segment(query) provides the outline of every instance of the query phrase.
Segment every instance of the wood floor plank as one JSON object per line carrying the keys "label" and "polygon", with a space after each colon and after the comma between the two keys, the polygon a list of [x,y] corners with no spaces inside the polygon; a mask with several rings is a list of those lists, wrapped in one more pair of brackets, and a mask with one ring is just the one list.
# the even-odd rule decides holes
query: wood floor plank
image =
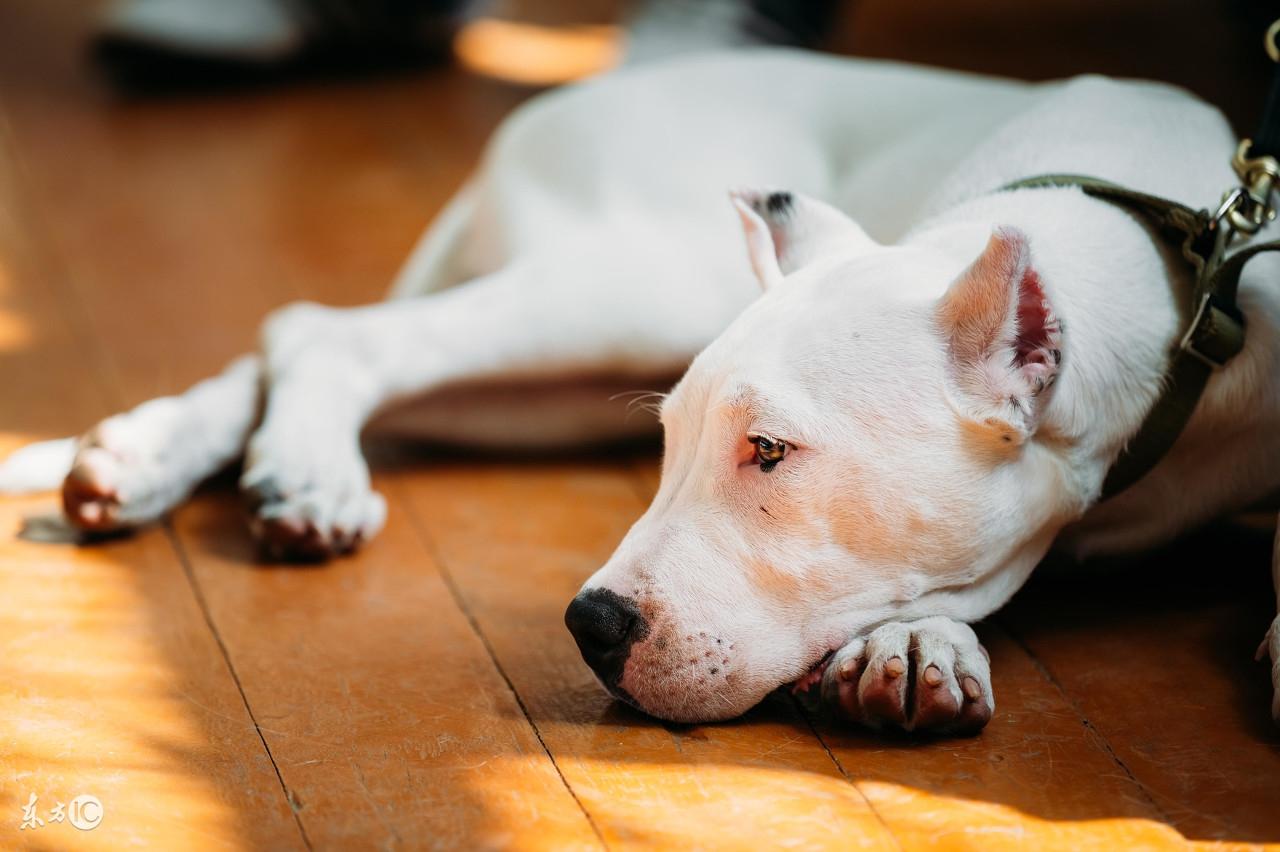
{"label": "wood floor plank", "polygon": [[1272,531],[1220,526],[1150,556],[1097,565],[1032,583],[999,618],[1030,649],[1174,825],[1188,837],[1248,842],[1277,841],[1280,836],[1280,734],[1269,716],[1271,694],[1267,666],[1253,662],[1252,655],[1275,612],[1268,572]]}
{"label": "wood floor plank", "polygon": [[736,723],[720,726],[665,726],[613,702],[593,679],[563,625],[563,610],[583,580],[601,564],[643,507],[626,467],[604,462],[511,465],[475,463],[414,473],[399,481],[415,517],[571,786],[609,843],[625,846],[707,844],[723,849],[782,845],[893,848],[893,840],[859,792],[847,783],[790,701],[770,702]]}
{"label": "wood floor plank", "polygon": [[[58,532],[37,522],[57,509],[52,497],[0,501],[0,765],[0,848],[244,848],[247,835],[274,849],[302,848],[302,840],[264,747],[245,708],[243,699],[165,532],[159,529],[88,549],[36,539]],[[18,178],[19,166],[6,136],[0,151],[0,457],[31,440],[55,437],[105,414],[114,394],[109,380],[79,335],[73,306],[65,298],[64,266],[44,241]],[[51,810],[85,793],[100,799],[102,823],[88,832],[52,820]],[[40,824],[22,825],[23,808],[34,793]]]}
{"label": "wood floor plank", "polygon": [[980,736],[969,739],[922,740],[872,734],[825,721],[819,728],[827,744],[907,849],[951,848],[974,843],[984,849],[1025,848],[1075,850],[1103,839],[1114,847],[1185,848],[1185,839],[1164,823],[1164,815],[1109,754],[1106,747],[1024,651],[994,626],[979,631],[991,655],[997,707],[991,722]]}
{"label": "wood floor plank", "polygon": [[[86,549],[17,540],[24,515],[47,510],[47,500],[6,500],[0,507],[0,650],[0,814],[0,847],[44,849],[149,847],[194,849],[303,848],[302,840],[272,766],[224,660],[162,530]],[[49,820],[51,807],[85,793],[98,797],[104,810],[102,825],[87,833]],[[22,808],[35,793],[44,826],[19,832]]]}
{"label": "wood floor plank", "polygon": [[[597,848],[599,842],[485,649],[458,608],[394,498],[386,531],[361,556],[318,568],[258,566],[234,495],[209,493],[176,514],[175,525],[235,668],[313,845],[330,850],[430,843],[442,847]],[[395,481],[382,478],[376,487],[389,488]]]}

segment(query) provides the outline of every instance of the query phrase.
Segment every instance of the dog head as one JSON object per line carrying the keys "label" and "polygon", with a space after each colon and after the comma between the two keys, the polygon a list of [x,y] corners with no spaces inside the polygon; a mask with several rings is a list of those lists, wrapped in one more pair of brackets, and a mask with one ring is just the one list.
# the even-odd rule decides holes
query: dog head
{"label": "dog head", "polygon": [[666,445],[660,488],[651,506],[570,606],[565,618],[588,662],[611,691],[651,714],[681,722],[737,716],[778,686],[798,680],[848,639],[881,622],[931,614],[972,620],[995,608],[1017,587],[1072,511],[1062,499],[1063,450],[1043,426],[1063,357],[1062,330],[1035,267],[1027,237],[1011,227],[983,232],[971,251],[876,246],[847,216],[819,202],[787,193],[738,193],[733,196],[745,228],[752,265],[766,292],[696,359],[661,408]]}

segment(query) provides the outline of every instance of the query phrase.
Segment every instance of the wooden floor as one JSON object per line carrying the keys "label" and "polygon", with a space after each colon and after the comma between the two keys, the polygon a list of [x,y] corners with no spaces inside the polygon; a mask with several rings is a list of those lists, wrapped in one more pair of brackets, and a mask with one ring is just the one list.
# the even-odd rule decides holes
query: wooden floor
{"label": "wooden floor", "polygon": [[[872,736],[810,720],[789,699],[776,698],[733,724],[665,726],[614,704],[593,681],[560,621],[564,605],[640,513],[655,482],[655,458],[646,455],[527,461],[471,459],[448,464],[387,461],[374,476],[391,507],[386,531],[358,557],[310,570],[257,564],[232,487],[216,483],[161,527],[92,547],[35,541],[51,498],[0,501],[0,848],[331,849],[442,847],[594,848],[598,847],[1178,848],[1191,841],[1280,842],[1280,734],[1269,721],[1266,668],[1250,659],[1273,610],[1266,568],[1270,530],[1218,529],[1143,561],[1097,567],[1090,578],[1040,579],[980,630],[993,658],[998,709],[987,732],[974,740],[926,742]],[[526,93],[453,70],[245,94],[137,102],[113,100],[80,65],[82,4],[34,0],[0,6],[0,453],[29,440],[75,432],[110,412],[192,382],[253,345],[256,322],[268,309],[301,296],[342,305],[377,298],[423,226],[463,178],[490,130]],[[98,797],[106,815],[90,832],[49,820],[51,808],[84,794]],[[43,826],[19,831],[23,807],[35,793]]]}

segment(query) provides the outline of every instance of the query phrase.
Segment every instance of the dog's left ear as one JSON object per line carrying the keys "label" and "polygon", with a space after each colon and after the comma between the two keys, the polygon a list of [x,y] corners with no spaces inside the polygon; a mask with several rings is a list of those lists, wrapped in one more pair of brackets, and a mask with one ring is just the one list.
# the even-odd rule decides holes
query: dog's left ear
{"label": "dog's left ear", "polygon": [[1034,433],[1041,410],[1056,379],[1062,358],[1062,329],[1034,267],[1027,236],[1015,227],[996,228],[982,254],[959,276],[936,306],[936,320],[948,349],[955,381],[975,420],[995,429],[1003,442],[1019,444]]}
{"label": "dog's left ear", "polygon": [[749,190],[732,190],[730,197],[741,218],[753,269],[762,286],[766,290],[780,282],[784,277],[822,255],[837,251],[850,251],[873,246],[873,242],[853,220],[831,206],[800,194],[783,191]]}

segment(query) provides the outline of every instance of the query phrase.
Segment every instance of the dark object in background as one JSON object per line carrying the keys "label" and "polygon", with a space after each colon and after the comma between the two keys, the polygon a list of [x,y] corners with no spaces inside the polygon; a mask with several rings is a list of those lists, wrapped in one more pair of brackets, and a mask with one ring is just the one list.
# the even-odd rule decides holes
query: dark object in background
{"label": "dark object in background", "polygon": [[698,0],[644,0],[633,7],[628,23],[628,62],[639,62],[694,50],[738,46],[763,45],[816,46],[830,31],[838,11],[848,0]]}
{"label": "dark object in background", "polygon": [[760,42],[808,47],[814,46],[830,32],[841,4],[839,0],[747,0],[752,13],[744,25]]}
{"label": "dark object in background", "polygon": [[96,60],[119,87],[134,91],[160,91],[274,83],[305,74],[348,74],[433,64],[448,59],[451,41],[462,21],[469,0],[117,0],[104,15],[92,49]]}
{"label": "dark object in background", "polygon": [[[478,0],[115,0],[103,17],[93,50],[101,65],[121,87],[136,92],[231,86],[277,82],[306,74],[349,74],[426,65],[448,59],[451,40],[468,15],[484,4]],[[699,49],[757,44],[814,45],[828,32],[842,0],[636,0],[627,23],[630,58],[637,61]],[[525,4],[537,8],[537,0]]]}

